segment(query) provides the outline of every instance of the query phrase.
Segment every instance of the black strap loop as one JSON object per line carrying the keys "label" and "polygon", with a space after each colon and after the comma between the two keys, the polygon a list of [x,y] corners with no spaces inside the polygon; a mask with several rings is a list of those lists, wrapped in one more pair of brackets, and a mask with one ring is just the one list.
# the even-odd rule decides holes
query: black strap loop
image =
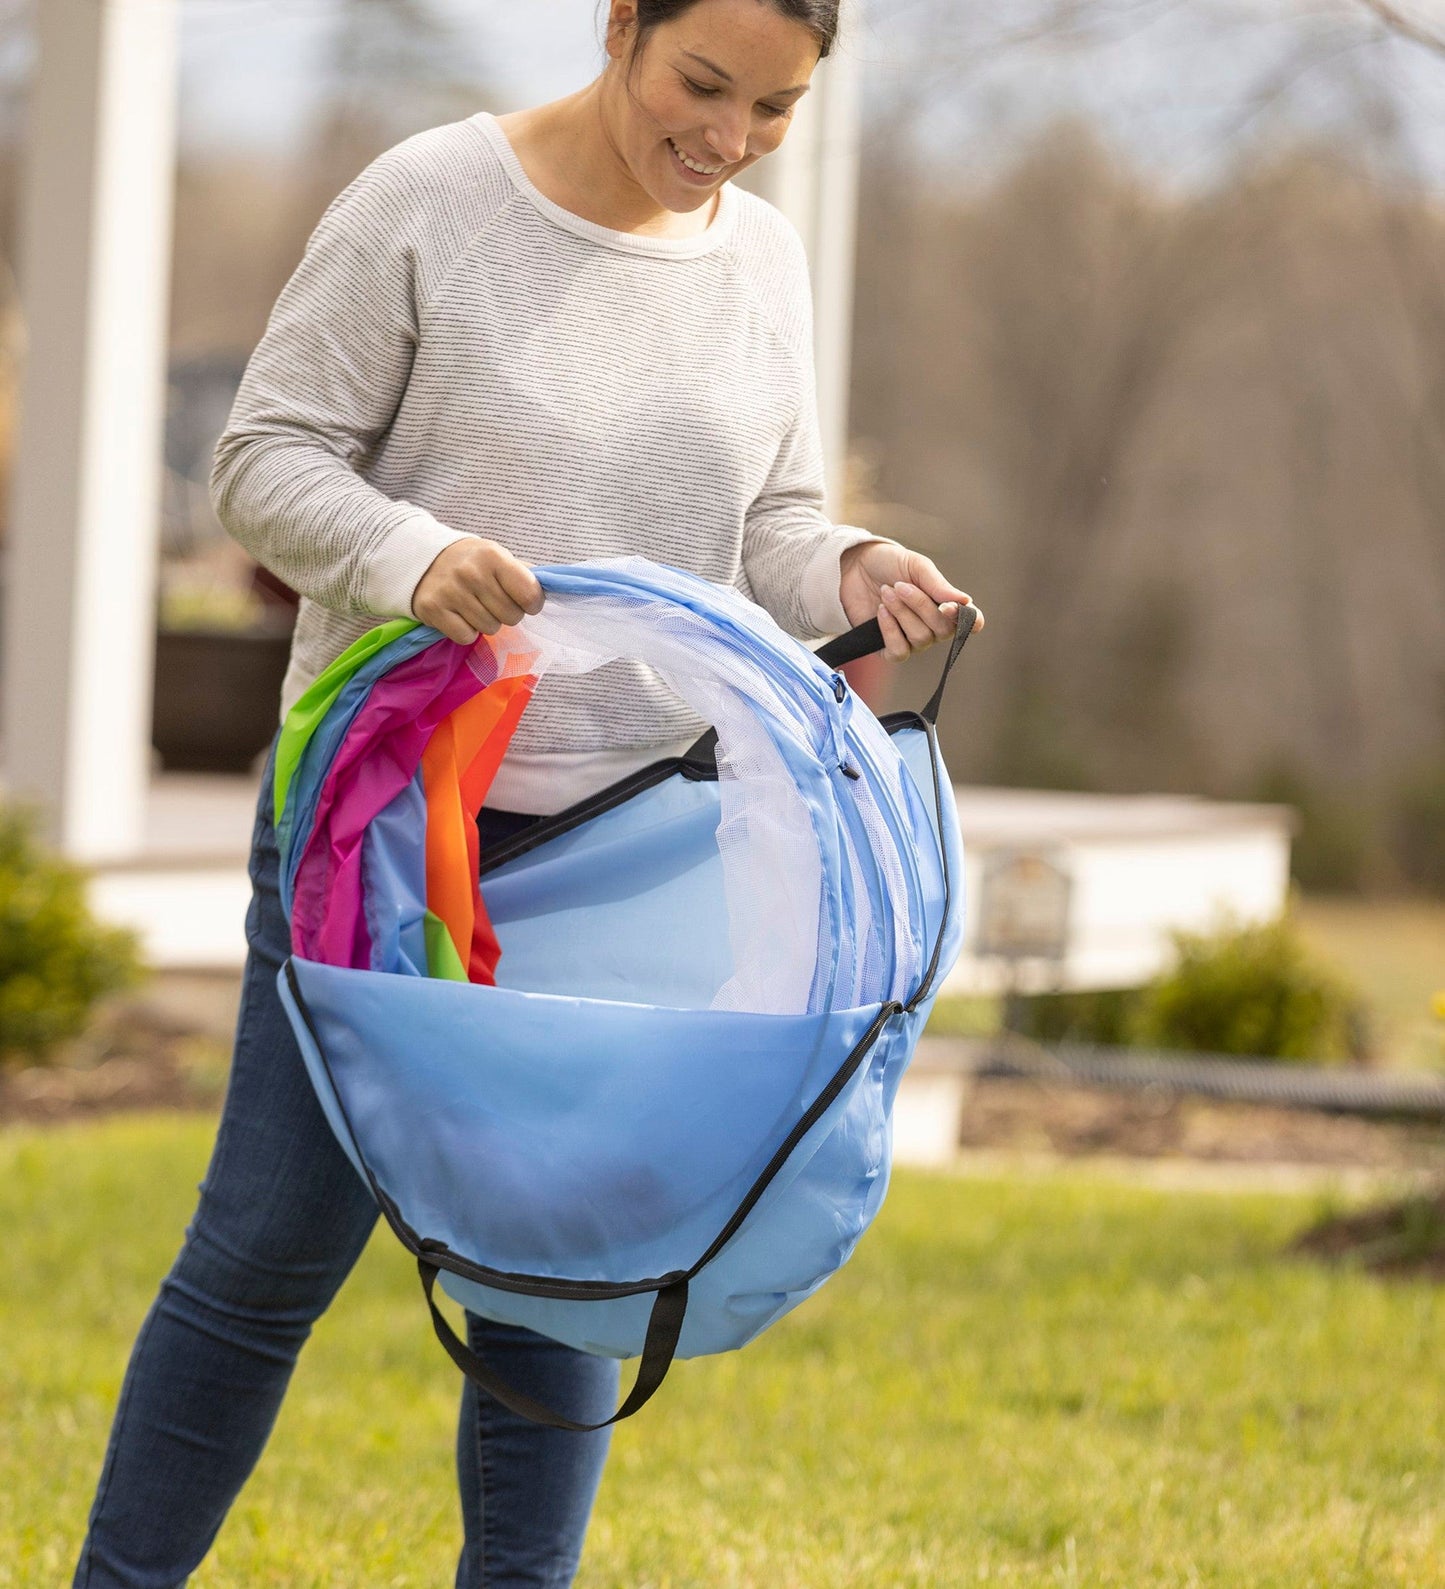
{"label": "black strap loop", "polygon": [[[870,619],[819,648],[816,655],[826,666],[837,668],[881,650],[884,644],[877,619]],[[956,627],[937,687],[920,714],[935,725],[949,675],[980,615],[976,605],[969,603],[960,607],[956,617]]]}
{"label": "black strap loop", "polygon": [[836,637],[820,648],[815,653],[825,666],[835,669],[881,650],[884,644],[880,627],[876,619],[871,619]]}
{"label": "black strap loop", "polygon": [[955,632],[938,684],[932,696],[921,710],[921,715],[931,724],[936,725],[938,716],[949,675],[980,616],[977,606],[969,603],[960,607],[957,616]]}
{"label": "black strap loop", "polygon": [[[815,654],[827,667],[836,669],[882,650],[884,645],[880,627],[876,619],[871,619],[824,644]],[[948,677],[979,615],[977,607],[970,603],[959,610],[954,635],[938,686],[920,714],[935,724]],[[683,760],[696,765],[700,771],[716,766],[716,728],[709,728],[686,752]]]}
{"label": "black strap loop", "polygon": [[661,1385],[674,1359],[687,1307],[688,1283],[685,1277],[659,1289],[652,1308],[637,1376],[624,1402],[611,1417],[598,1423],[575,1422],[505,1382],[458,1336],[438,1306],[433,1293],[440,1269],[423,1256],[418,1258],[418,1268],[437,1337],[461,1372],[515,1414],[546,1426],[578,1432],[592,1432],[636,1414]]}

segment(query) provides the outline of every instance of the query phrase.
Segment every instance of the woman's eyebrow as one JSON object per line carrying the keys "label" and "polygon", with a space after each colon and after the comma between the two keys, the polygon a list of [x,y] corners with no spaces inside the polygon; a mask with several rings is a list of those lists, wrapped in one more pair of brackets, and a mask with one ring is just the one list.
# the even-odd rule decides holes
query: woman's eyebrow
{"label": "woman's eyebrow", "polygon": [[[714,73],[724,81],[730,84],[734,81],[733,77],[721,67],[694,52],[684,50],[682,53]],[[792,87],[778,90],[771,97],[790,94],[800,94],[806,91],[809,85],[803,84]]]}

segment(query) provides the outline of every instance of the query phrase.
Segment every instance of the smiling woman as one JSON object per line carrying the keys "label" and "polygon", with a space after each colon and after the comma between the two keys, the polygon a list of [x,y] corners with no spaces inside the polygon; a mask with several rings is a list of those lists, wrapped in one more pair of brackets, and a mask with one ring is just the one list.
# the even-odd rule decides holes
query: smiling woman
{"label": "smiling woman", "polygon": [[[302,596],[280,705],[287,711],[351,644],[389,619],[424,624],[466,647],[543,609],[536,567],[632,558],[665,565],[754,602],[796,641],[832,635],[875,618],[888,651],[898,657],[955,633],[960,592],[920,553],[826,516],[807,252],[783,214],[730,179],[779,146],[837,27],[838,4],[814,0],[610,0],[603,70],[573,94],[499,118],[483,111],[423,131],[382,152],[326,207],[251,356],[211,467],[211,499],[225,529]],[[78,1589],[176,1589],[199,1564],[266,1442],[299,1348],[365,1244],[378,1208],[328,1127],[276,991],[276,972],[293,945],[279,900],[274,745],[258,797],[244,990],[224,1111],[196,1216],[134,1349],[77,1576]],[[505,760],[481,792],[480,853],[694,745],[710,724],[637,658],[619,658],[583,674],[542,677],[519,719]],[[607,1446],[606,1435],[532,1426],[469,1384],[457,1427],[463,1535],[458,1589],[571,1583]],[[468,1345],[531,1396],[591,1425],[616,1406],[616,1361],[472,1312]]]}
{"label": "smiling woman", "polygon": [[602,225],[645,235],[685,237],[704,231],[718,212],[720,188],[782,143],[797,102],[807,93],[815,67],[833,46],[840,10],[836,0],[610,0],[605,23],[606,70],[587,89],[545,105],[499,118],[531,180],[554,201]]}
{"label": "smiling woman", "polygon": [[[639,112],[667,131],[666,140],[676,160],[674,175],[686,185],[706,193],[778,146],[794,105],[806,93],[814,64],[829,54],[838,32],[838,0],[638,0],[634,4],[610,5],[607,34],[609,55],[627,57],[629,90]],[[659,28],[669,32],[663,60],[647,61],[644,50]],[[727,38],[729,49],[709,55],[703,50],[711,35]],[[709,102],[705,128],[698,128],[697,101]],[[716,53],[734,57],[737,64],[722,64]],[[797,63],[793,75],[783,69],[790,60]]]}

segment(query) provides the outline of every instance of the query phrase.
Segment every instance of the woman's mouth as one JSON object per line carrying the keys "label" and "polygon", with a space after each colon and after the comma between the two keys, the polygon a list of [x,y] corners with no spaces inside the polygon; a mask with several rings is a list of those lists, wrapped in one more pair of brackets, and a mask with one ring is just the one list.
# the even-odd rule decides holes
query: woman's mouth
{"label": "woman's mouth", "polygon": [[695,185],[707,185],[715,181],[718,176],[726,168],[725,164],[712,164],[699,161],[684,153],[670,137],[667,141],[673,158],[674,167],[683,179]]}

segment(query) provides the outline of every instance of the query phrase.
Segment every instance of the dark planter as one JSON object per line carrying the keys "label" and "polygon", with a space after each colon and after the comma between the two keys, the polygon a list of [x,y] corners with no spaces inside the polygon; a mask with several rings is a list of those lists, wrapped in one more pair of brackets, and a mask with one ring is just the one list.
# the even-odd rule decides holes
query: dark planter
{"label": "dark planter", "polygon": [[157,633],[152,740],[166,770],[247,773],[267,746],[278,725],[281,687],[289,656],[290,630],[288,625],[248,631],[162,630]]}

